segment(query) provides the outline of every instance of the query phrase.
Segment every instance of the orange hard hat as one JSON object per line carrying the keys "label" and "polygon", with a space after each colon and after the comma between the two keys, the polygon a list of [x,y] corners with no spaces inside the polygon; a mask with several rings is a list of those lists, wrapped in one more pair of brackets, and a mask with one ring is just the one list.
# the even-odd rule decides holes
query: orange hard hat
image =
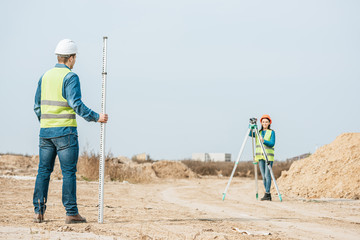
{"label": "orange hard hat", "polygon": [[260,120],[260,124],[262,120],[266,118],[269,119],[271,125],[272,121],[269,115],[266,114],[262,116]]}

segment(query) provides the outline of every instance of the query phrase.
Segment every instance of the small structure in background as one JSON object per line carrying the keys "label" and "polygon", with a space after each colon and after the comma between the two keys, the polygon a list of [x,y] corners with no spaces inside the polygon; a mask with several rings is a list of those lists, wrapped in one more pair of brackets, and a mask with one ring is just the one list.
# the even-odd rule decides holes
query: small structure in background
{"label": "small structure in background", "polygon": [[135,155],[135,158],[140,161],[144,161],[148,160],[148,156],[149,157],[146,153],[143,153]]}
{"label": "small structure in background", "polygon": [[150,155],[145,153],[140,153],[142,154],[137,154],[132,157],[131,159],[133,162],[140,163],[150,162],[154,162],[150,157]]}
{"label": "small structure in background", "polygon": [[229,153],[193,153],[192,156],[192,160],[196,161],[211,162],[230,162],[231,160],[231,154]]}

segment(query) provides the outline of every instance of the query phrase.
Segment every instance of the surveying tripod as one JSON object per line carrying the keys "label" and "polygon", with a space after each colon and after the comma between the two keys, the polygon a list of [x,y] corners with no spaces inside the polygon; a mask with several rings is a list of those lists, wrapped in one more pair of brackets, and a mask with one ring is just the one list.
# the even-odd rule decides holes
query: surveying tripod
{"label": "surveying tripod", "polygon": [[229,180],[227,185],[223,193],[223,197],[222,198],[224,202],[224,200],[229,187],[238,164],[246,143],[246,141],[250,134],[251,133],[252,142],[253,162],[254,163],[256,192],[256,199],[258,199],[258,193],[257,172],[257,162],[255,161],[254,144],[255,139],[254,134],[255,133],[262,150],[263,155],[265,158],[266,164],[269,169],[270,174],[273,181],[281,203],[282,199],[282,198],[278,187],[272,170],[272,166],[270,164],[264,145],[262,141],[260,141],[260,136],[257,125],[257,119],[252,117],[249,121],[249,128],[246,134],[236,161]]}

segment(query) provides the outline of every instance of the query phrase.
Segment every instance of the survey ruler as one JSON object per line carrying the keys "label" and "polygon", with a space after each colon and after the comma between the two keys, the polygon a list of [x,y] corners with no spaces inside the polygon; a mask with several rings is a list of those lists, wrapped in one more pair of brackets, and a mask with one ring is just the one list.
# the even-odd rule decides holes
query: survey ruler
{"label": "survey ruler", "polygon": [[[101,123],[100,138],[100,150],[99,171],[99,197],[98,212],[99,210],[98,219],[98,223],[103,223],[103,219],[104,199],[104,184],[105,162],[105,123]],[[102,92],[101,109],[101,113],[104,114],[106,113],[106,82],[107,74],[106,70],[107,50],[107,38],[105,35],[103,38],[103,57],[102,78]]]}

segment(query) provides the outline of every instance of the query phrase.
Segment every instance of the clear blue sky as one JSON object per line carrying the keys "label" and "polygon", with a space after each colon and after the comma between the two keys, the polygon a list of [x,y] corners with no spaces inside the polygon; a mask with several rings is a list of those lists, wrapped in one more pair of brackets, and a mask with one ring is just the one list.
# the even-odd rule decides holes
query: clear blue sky
{"label": "clear blue sky", "polygon": [[[314,152],[315,148],[331,142],[340,134],[346,132],[358,132],[360,75],[360,1],[333,1],[250,1],[230,0],[226,1],[196,0],[169,1],[164,0],[142,1],[13,1],[0,2],[1,58],[2,73],[0,92],[2,114],[1,123],[0,152],[37,154],[39,125],[33,110],[34,95],[40,76],[56,64],[54,49],[59,40],[69,38],[77,43],[79,52],[74,70],[80,77],[84,103],[96,112],[100,111],[101,93],[102,37],[108,35],[108,76],[107,109],[110,119],[106,129],[106,149],[116,156],[123,155],[130,157],[135,154],[145,152],[155,159],[178,159],[189,158],[193,152],[228,152],[235,159],[247,130],[249,118],[269,114],[273,119],[272,127],[276,132],[276,159],[281,160],[308,152]],[[99,151],[100,125],[78,118],[80,147],[82,151],[87,144],[90,150]],[[250,140],[244,154],[244,159],[250,159]]]}

